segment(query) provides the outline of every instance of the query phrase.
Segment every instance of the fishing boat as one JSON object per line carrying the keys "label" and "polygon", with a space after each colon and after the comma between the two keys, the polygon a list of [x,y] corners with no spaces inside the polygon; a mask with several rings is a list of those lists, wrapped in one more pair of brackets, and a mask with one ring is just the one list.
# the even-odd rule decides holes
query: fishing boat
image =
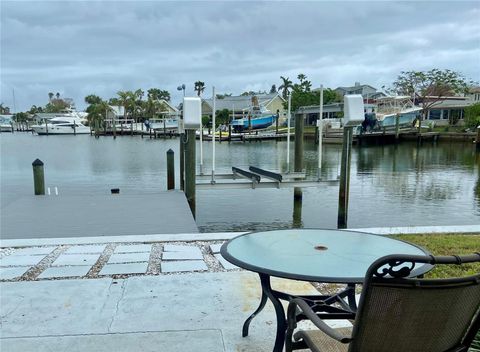
{"label": "fishing boat", "polygon": [[90,128],[84,125],[80,117],[61,116],[59,117],[55,117],[45,122],[44,124],[34,125],[31,127],[33,131],[39,135],[67,135],[86,134],[90,134]]}
{"label": "fishing boat", "polygon": [[262,129],[266,128],[270,126],[276,121],[277,115],[272,113],[264,107],[259,105],[257,97],[253,96],[252,99],[252,104],[250,108],[246,112],[246,116],[242,116],[241,118],[232,120],[231,125],[235,132],[241,132],[249,130],[255,130]]}
{"label": "fishing boat", "polygon": [[397,120],[397,115],[399,119],[399,128],[404,128],[413,127],[415,121],[419,119],[421,114],[422,108],[415,105],[409,96],[397,96],[395,97],[383,97],[378,99],[377,103],[376,112],[374,109],[365,113],[365,119],[360,126],[355,129],[355,133],[359,134],[367,132],[373,132],[381,130],[391,130],[396,128]]}

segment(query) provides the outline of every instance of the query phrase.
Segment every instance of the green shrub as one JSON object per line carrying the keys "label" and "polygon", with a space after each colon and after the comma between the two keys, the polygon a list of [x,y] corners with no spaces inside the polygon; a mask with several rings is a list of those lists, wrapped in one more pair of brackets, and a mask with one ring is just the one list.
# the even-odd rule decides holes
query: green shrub
{"label": "green shrub", "polygon": [[469,106],[465,108],[465,113],[464,118],[465,126],[469,128],[475,128],[480,125],[480,103],[476,103],[474,104]]}

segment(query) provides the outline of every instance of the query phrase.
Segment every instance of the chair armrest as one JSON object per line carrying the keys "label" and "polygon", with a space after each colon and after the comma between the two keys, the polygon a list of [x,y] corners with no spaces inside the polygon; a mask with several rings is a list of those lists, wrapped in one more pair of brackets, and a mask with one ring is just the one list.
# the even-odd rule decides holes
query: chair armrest
{"label": "chair armrest", "polygon": [[347,337],[341,334],[337,331],[328,325],[321,319],[317,315],[310,307],[305,301],[299,298],[295,298],[290,301],[288,308],[287,314],[289,327],[293,330],[296,326],[296,318],[297,308],[318,328],[323,332],[329,336],[342,343],[348,343],[354,340],[350,337]]}

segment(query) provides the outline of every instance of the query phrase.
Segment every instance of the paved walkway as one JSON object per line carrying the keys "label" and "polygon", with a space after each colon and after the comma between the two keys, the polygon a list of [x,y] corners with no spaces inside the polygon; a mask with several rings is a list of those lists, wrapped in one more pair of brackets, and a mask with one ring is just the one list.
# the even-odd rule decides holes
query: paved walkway
{"label": "paved walkway", "polygon": [[198,241],[193,242],[120,243],[46,246],[37,246],[18,248],[4,248],[1,253],[0,264],[0,280],[9,281],[23,281],[61,279],[74,278],[78,279],[110,277],[119,278],[142,275],[164,275],[188,272],[221,272],[238,269],[223,258],[219,253],[222,242],[218,241]]}
{"label": "paved walkway", "polygon": [[[244,320],[254,311],[260,300],[260,284],[257,275],[243,271],[225,261],[219,254],[221,240],[192,242],[122,243],[44,246],[16,248],[4,248],[1,253],[1,321],[0,346],[2,350],[11,352],[48,351],[167,351],[172,352],[215,351],[270,351],[273,346],[276,320],[273,308],[270,304],[252,323],[249,337],[241,338],[241,328]],[[273,286],[278,289],[299,294],[317,294],[316,289],[310,283],[273,279]]]}

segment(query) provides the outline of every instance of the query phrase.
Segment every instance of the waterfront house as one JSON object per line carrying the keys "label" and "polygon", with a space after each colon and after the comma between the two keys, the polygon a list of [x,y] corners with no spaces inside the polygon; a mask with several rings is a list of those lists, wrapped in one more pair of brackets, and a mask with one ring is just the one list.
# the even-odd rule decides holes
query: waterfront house
{"label": "waterfront house", "polygon": [[377,91],[377,89],[370,85],[363,84],[363,85],[356,81],[354,86],[344,87],[337,87],[334,91],[341,96],[353,94],[361,94],[364,99],[364,103],[374,103],[377,98],[386,96],[386,94],[382,92]]}
{"label": "waterfront house", "polygon": [[480,103],[480,86],[476,86],[478,87],[473,87],[469,89],[468,93],[466,95],[469,99],[473,101],[473,103]]}
{"label": "waterfront house", "polygon": [[[240,117],[247,113],[252,105],[252,95],[244,95],[240,96],[227,96],[223,98],[216,98],[216,109],[217,111],[225,109],[229,110],[230,112],[234,111],[236,117]],[[280,119],[285,118],[286,116],[286,111],[284,107],[285,99],[278,93],[273,93],[269,94],[259,94],[255,95],[258,100],[259,105],[264,107],[272,113],[275,114],[278,112]],[[202,115],[212,116],[213,108],[213,99],[202,99]]]}
{"label": "waterfront house", "polygon": [[[440,101],[436,102],[429,110],[426,120],[430,121],[434,121],[436,126],[457,125],[463,125],[464,113],[465,108],[468,106],[480,102],[475,100],[475,94],[480,97],[479,93],[472,93],[474,94],[463,96],[453,96],[444,98]],[[432,99],[430,100],[438,99],[438,97],[426,97],[426,99]]]}

